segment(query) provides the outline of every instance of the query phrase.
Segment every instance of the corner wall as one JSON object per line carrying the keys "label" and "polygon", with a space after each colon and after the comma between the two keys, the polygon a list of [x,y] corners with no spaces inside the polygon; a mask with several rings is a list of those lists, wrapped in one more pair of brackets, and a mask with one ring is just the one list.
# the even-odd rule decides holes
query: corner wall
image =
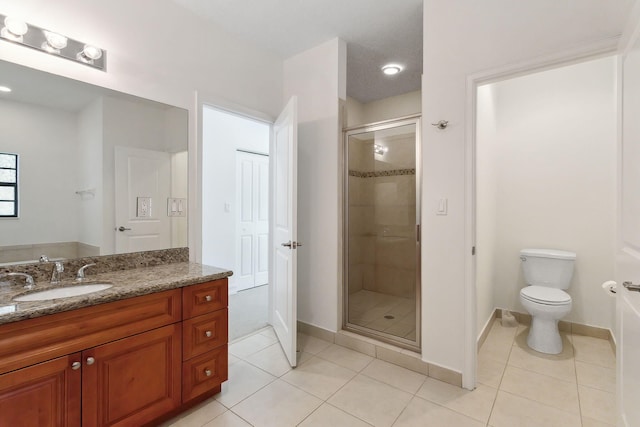
{"label": "corner wall", "polygon": [[298,250],[298,320],[316,326],[335,332],[340,328],[338,308],[341,304],[342,264],[340,200],[342,196],[340,173],[342,165],[340,145],[342,125],[340,119],[340,100],[346,100],[345,81],[346,77],[346,44],[338,39],[334,39],[286,60],[284,64],[284,103],[293,95],[298,95],[298,239],[305,245]]}

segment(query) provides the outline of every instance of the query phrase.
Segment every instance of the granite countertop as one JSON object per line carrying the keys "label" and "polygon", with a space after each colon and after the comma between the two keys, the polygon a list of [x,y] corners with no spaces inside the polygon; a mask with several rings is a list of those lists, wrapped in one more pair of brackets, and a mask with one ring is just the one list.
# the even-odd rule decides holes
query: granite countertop
{"label": "granite countertop", "polygon": [[[89,268],[86,278],[81,282],[70,280],[65,280],[55,285],[41,281],[36,283],[34,288],[30,290],[24,288],[22,278],[18,279],[18,284],[0,284],[0,324],[13,322],[115,301],[191,285],[228,277],[232,275],[232,271],[191,262],[178,262],[162,265],[101,273],[92,275]],[[110,288],[102,291],[71,297],[30,302],[16,302],[12,300],[16,296],[28,293],[32,293],[54,288],[93,283],[108,283],[114,285]]]}

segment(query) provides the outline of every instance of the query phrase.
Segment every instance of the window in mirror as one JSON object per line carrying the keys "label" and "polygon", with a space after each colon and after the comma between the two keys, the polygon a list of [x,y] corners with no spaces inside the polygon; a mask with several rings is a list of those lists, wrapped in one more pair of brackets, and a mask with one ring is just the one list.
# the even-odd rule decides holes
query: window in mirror
{"label": "window in mirror", "polygon": [[17,217],[18,211],[18,154],[0,153],[0,217]]}

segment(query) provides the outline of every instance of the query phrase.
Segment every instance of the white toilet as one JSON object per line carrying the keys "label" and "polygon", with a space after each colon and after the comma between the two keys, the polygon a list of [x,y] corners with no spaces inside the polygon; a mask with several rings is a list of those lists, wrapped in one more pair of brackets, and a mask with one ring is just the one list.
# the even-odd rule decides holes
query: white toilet
{"label": "white toilet", "polygon": [[563,290],[569,287],[573,273],[576,254],[572,252],[548,249],[522,249],[520,253],[526,286],[520,290],[520,300],[523,306],[532,317],[532,322],[527,341],[529,347],[539,352],[550,354],[558,354],[562,352],[562,340],[558,330],[558,321],[570,312],[572,304],[571,296]]}

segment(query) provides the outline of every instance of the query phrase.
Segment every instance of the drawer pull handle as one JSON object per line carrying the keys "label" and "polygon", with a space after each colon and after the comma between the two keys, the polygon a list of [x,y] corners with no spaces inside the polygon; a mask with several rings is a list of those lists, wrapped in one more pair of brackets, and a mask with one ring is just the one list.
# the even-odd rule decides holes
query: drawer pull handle
{"label": "drawer pull handle", "polygon": [[205,369],[205,371],[204,372],[207,377],[210,377],[212,375],[212,371],[209,369]]}
{"label": "drawer pull handle", "polygon": [[88,357],[86,360],[86,364],[89,365],[93,365],[95,363],[95,359],[92,357]]}
{"label": "drawer pull handle", "polygon": [[211,337],[212,335],[212,331],[208,330],[205,333],[206,337]]}
{"label": "drawer pull handle", "polygon": [[208,302],[212,301],[212,296],[210,295],[206,295],[205,298],[206,301]]}
{"label": "drawer pull handle", "polygon": [[81,363],[77,361],[72,363],[71,367],[73,370],[77,370],[81,367]]}

